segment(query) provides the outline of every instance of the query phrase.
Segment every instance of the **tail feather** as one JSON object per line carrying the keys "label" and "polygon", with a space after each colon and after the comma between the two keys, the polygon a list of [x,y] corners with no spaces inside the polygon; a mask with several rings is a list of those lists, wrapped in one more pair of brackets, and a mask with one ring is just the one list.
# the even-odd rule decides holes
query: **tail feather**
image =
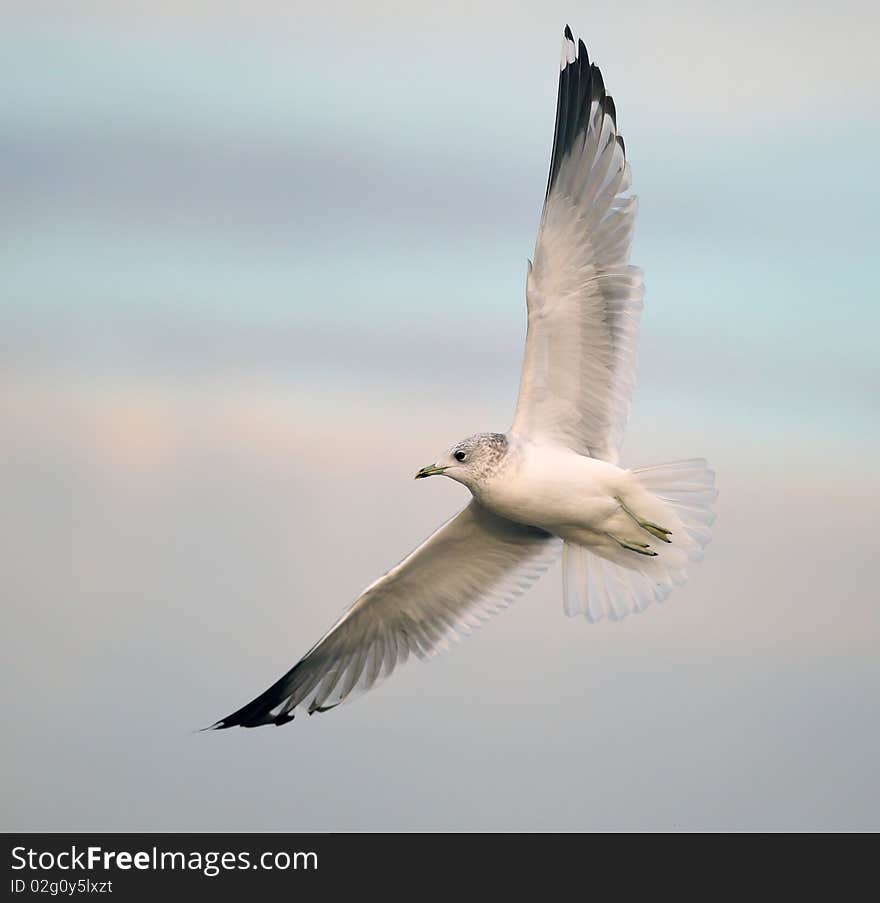
{"label": "tail feather", "polygon": [[702,458],[631,470],[666,517],[656,521],[672,530],[670,545],[659,548],[657,557],[626,555],[626,566],[583,546],[566,541],[563,552],[563,591],[565,613],[571,617],[582,612],[588,621],[595,622],[606,618],[618,622],[630,614],[642,612],[653,602],[662,603],[676,586],[682,586],[687,580],[687,563],[702,558],[704,548],[712,538],[710,528],[716,517],[711,507],[718,495],[714,487],[714,473]]}
{"label": "tail feather", "polygon": [[711,507],[717,497],[717,491],[714,487],[715,474],[704,459],[699,458],[632,470],[646,489],[663,502],[671,506],[693,544],[688,551],[690,561],[702,560],[704,549],[711,539],[711,528],[716,516]]}

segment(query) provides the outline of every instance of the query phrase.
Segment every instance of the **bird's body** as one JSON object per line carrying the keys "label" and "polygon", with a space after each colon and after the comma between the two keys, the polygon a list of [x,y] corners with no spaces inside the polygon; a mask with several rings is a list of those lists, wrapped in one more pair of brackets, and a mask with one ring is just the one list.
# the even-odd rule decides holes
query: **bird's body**
{"label": "bird's body", "polygon": [[[493,449],[489,466],[472,467],[470,472],[455,477],[469,487],[476,501],[494,514],[525,526],[537,527],[558,538],[580,554],[589,553],[636,575],[645,575],[654,583],[674,582],[689,560],[699,557],[702,546],[682,520],[675,504],[648,488],[640,473],[655,474],[658,468],[643,471],[626,469],[607,461],[580,454],[554,442],[536,442],[511,432],[502,437],[498,434],[484,434],[470,440],[475,448],[490,441]],[[674,493],[683,475],[696,487],[703,487],[708,474],[704,462],[699,460],[674,464],[667,484],[661,467],[661,488]],[[447,470],[456,470],[453,457]]]}
{"label": "bird's body", "polygon": [[614,521],[621,509],[616,497],[634,490],[635,481],[631,474],[611,463],[581,455],[563,446],[536,442],[508,433],[508,451],[496,469],[469,487],[478,501],[496,514],[522,524],[541,527],[565,540],[576,541],[601,535],[608,524]]}
{"label": "bird's body", "polygon": [[618,461],[634,383],[644,285],[641,270],[628,264],[638,202],[630,193],[631,176],[612,98],[606,93],[601,72],[566,26],[560,70],[556,122],[549,178],[535,252],[527,280],[528,333],[514,425],[507,433],[483,433],[456,443],[416,476],[445,475],[469,487],[474,499],[394,568],[374,582],[291,670],[256,699],[215,724],[214,728],[288,723],[297,711],[322,712],[379,683],[411,655],[427,658],[521,595],[562,553],[564,609],[568,615],[583,613],[588,621],[621,619],[663,599],[686,579],[688,564],[701,557],[713,518],[714,475],[701,458],[652,467],[624,469]]}

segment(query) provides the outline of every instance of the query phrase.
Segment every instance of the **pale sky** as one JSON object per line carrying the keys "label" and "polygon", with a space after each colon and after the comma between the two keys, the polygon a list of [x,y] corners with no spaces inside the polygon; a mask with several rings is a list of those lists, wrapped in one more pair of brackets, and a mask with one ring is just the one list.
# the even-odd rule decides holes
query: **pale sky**
{"label": "pale sky", "polygon": [[[43,4],[5,3],[0,18],[0,178],[4,197],[0,254],[0,539],[3,543],[0,695],[10,729],[3,749],[2,828],[38,830],[739,829],[880,827],[875,763],[880,757],[874,531],[880,497],[876,287],[878,116],[877,14],[872,5],[730,4],[591,6],[572,4],[371,4],[230,3],[202,4]],[[512,415],[524,330],[524,282],[547,175],[560,33],[566,21],[583,37],[614,95],[641,205],[634,261],[647,270],[641,370],[623,457],[634,465],[705,454],[719,472],[719,521],[705,560],[662,608],[611,626],[564,618],[557,569],[510,610],[428,666],[412,663],[374,693],[330,713],[271,730],[192,733],[250,699],[293,664],[358,593],[466,501],[461,486],[411,476],[453,440],[480,429],[506,429]]]}

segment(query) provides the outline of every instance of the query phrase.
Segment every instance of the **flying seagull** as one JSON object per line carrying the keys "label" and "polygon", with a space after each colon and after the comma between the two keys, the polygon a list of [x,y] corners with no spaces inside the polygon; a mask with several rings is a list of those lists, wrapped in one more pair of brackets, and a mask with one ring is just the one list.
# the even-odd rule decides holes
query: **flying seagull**
{"label": "flying seagull", "polygon": [[546,195],[526,290],[528,329],[520,389],[513,425],[507,433],[481,433],[455,443],[415,475],[418,479],[440,474],[464,484],[472,492],[472,501],[401,562],[369,587],[296,665],[256,699],[211,726],[216,729],[287,723],[298,711],[323,712],[376,685],[411,656],[427,659],[504,607],[530,587],[562,552],[564,610],[570,617],[583,612],[588,621],[619,620],[662,600],[686,579],[688,565],[701,557],[713,523],[714,475],[702,458],[643,468],[624,469],[617,464],[634,385],[644,284],[641,270],[629,264],[637,204],[612,96],[606,93],[601,73],[566,25],[562,49],[555,130]]}

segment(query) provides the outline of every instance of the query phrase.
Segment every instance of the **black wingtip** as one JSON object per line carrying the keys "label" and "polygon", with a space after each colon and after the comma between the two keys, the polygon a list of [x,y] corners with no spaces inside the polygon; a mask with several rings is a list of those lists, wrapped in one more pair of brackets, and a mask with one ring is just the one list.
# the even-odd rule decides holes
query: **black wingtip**
{"label": "black wingtip", "polygon": [[565,38],[569,40],[574,41],[572,33],[570,27],[567,23],[565,26],[564,33]]}
{"label": "black wingtip", "polygon": [[329,711],[341,704],[341,699],[340,701],[327,706],[315,705],[314,703],[309,707],[308,712],[309,716],[310,716],[316,713],[321,714]]}
{"label": "black wingtip", "polygon": [[225,729],[232,725],[226,724],[222,719],[208,726],[198,729],[197,733],[198,732],[204,732],[220,730]]}
{"label": "black wingtip", "polygon": [[606,94],[604,105],[604,113],[610,117],[615,128],[617,128],[617,118],[616,107],[612,95]]}
{"label": "black wingtip", "polygon": [[592,97],[593,101],[601,102],[605,95],[605,89],[603,77],[600,69],[594,62],[590,68],[591,75]]}
{"label": "black wingtip", "polygon": [[280,726],[294,720],[294,715],[289,713],[282,713],[270,719],[257,719],[250,721],[238,720],[234,720],[234,716],[230,716],[226,719],[222,719],[209,726],[199,729],[198,732],[202,732],[222,730],[228,729],[233,727],[252,728],[269,724]]}

